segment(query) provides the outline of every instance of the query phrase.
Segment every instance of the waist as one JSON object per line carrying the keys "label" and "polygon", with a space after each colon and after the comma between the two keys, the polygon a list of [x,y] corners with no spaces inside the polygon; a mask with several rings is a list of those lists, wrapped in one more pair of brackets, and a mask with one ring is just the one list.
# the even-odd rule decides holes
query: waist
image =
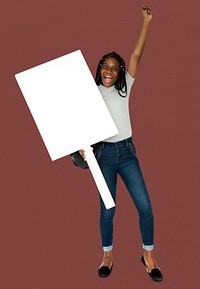
{"label": "waist", "polygon": [[103,141],[98,144],[100,144],[104,147],[124,147],[129,146],[129,143],[132,143],[132,137],[116,142],[105,142]]}

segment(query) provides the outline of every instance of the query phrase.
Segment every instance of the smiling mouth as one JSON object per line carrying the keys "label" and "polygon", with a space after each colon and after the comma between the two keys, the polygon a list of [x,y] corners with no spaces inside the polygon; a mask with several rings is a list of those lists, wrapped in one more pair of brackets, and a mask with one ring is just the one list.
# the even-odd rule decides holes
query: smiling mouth
{"label": "smiling mouth", "polygon": [[105,83],[110,84],[112,81],[112,77],[110,76],[106,76],[108,75],[104,76],[104,81]]}

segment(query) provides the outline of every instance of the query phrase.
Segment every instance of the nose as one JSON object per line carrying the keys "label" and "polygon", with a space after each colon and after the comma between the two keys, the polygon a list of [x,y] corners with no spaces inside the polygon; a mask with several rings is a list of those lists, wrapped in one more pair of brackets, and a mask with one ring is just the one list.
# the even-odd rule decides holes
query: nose
{"label": "nose", "polygon": [[112,73],[112,67],[106,67],[106,71]]}

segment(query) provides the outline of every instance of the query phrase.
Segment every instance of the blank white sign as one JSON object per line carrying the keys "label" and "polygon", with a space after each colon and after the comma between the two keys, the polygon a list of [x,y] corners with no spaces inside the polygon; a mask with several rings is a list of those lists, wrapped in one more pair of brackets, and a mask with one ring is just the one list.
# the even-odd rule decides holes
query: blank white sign
{"label": "blank white sign", "polygon": [[91,145],[117,134],[118,131],[106,106],[80,50],[71,53],[40,65],[17,74],[15,76],[24,97],[30,110],[51,158],[53,161],[81,149],[85,149],[87,156],[87,161],[90,169],[105,205],[107,209],[115,206],[114,202],[95,158],[90,148]]}
{"label": "blank white sign", "polygon": [[17,74],[15,76],[29,108],[52,160],[55,160],[62,157],[112,136],[118,134],[118,131],[95,83],[90,71],[80,50],[71,53],[32,68]]}

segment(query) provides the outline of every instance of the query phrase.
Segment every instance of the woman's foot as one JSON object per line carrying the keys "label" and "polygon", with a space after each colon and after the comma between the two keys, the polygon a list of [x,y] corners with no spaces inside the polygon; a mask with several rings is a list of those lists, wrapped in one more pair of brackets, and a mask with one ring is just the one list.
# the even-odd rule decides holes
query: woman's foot
{"label": "woman's foot", "polygon": [[142,263],[146,266],[146,269],[148,274],[153,280],[158,282],[163,280],[163,277],[161,272],[157,265],[153,256],[153,251],[150,251],[144,250],[144,253],[141,259]]}
{"label": "woman's foot", "polygon": [[98,270],[98,273],[99,277],[103,277],[104,278],[109,276],[112,270],[113,264],[112,251],[106,251],[104,252],[103,261],[100,266]]}

